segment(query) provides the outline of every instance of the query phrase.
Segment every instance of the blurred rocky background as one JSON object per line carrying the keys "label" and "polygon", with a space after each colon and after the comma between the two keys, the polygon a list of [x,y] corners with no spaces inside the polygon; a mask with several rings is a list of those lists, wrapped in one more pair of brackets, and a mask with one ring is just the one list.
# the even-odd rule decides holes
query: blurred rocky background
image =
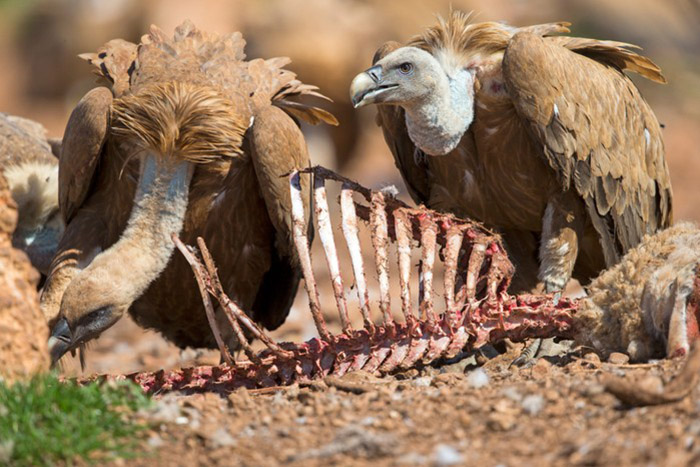
{"label": "blurred rocky background", "polygon": [[[665,126],[664,133],[675,198],[675,219],[700,221],[700,0],[411,0],[144,0],[0,0],[0,111],[31,118],[44,124],[52,137],[60,137],[72,106],[95,84],[89,65],[76,57],[78,53],[94,51],[109,39],[119,37],[136,42],[152,23],[168,32],[188,17],[200,28],[223,33],[240,30],[248,43],[248,57],[290,56],[292,63],[289,67],[305,82],[318,85],[334,102],[327,107],[337,115],[341,125],[333,129],[305,128],[313,161],[337,169],[371,187],[395,183],[404,197],[406,193],[374,119],[374,108],[353,111],[348,98],[348,87],[353,75],[369,66],[374,50],[386,40],[405,40],[433,22],[435,14],[446,14],[451,8],[476,11],[476,21],[505,20],[514,26],[563,20],[572,22],[572,35],[618,40],[638,44],[663,70],[670,84],[663,86],[633,77]],[[97,343],[95,347],[125,356],[122,362],[88,359],[88,370],[107,371],[116,366],[120,371],[178,365],[178,359],[196,358],[198,354],[179,356],[159,338],[138,340],[127,321]],[[294,321],[283,329],[294,329]],[[132,336],[126,344],[122,338]]]}

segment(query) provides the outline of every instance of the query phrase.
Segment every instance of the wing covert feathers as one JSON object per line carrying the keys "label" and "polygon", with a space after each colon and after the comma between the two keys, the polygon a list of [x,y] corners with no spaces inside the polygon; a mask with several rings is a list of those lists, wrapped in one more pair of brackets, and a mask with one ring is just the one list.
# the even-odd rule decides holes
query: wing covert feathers
{"label": "wing covert feathers", "polygon": [[[564,190],[574,188],[584,200],[590,217],[600,237],[608,266],[613,264],[623,253],[637,244],[643,236],[671,224],[671,191],[669,173],[666,165],[660,127],[653,113],[634,85],[621,71],[624,57],[620,43],[589,46],[587,40],[562,41],[557,38],[542,38],[530,33],[519,33],[513,37],[504,55],[503,73],[507,88],[518,114],[529,123],[533,137],[542,144],[545,158],[555,172]],[[608,59],[593,59],[583,55],[580,49],[568,50],[575,45],[607,55]],[[609,63],[619,59],[619,67]]]}
{"label": "wing covert feathers", "polygon": [[97,87],[86,94],[79,102],[72,112],[65,130],[59,161],[59,206],[63,219],[66,224],[71,220],[88,195],[94,173],[100,159],[107,138],[110,121],[112,94],[109,89],[102,87]]}

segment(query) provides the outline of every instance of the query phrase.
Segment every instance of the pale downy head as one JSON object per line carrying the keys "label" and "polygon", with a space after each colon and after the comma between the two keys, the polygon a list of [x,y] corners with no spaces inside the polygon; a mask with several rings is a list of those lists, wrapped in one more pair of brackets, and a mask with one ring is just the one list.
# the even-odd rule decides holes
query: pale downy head
{"label": "pale downy head", "polygon": [[444,155],[455,148],[473,120],[474,96],[474,71],[469,69],[457,66],[446,66],[430,53],[417,47],[401,47],[388,54],[367,70],[357,75],[351,83],[350,94],[353,105],[357,108],[370,104],[387,105],[397,105],[405,109],[407,129],[412,140],[421,150],[430,155]]}
{"label": "pale downy head", "polygon": [[42,273],[46,274],[64,230],[64,225],[59,211],[58,200],[58,162],[48,158],[46,161],[27,161],[22,163],[10,165],[4,168],[4,175],[10,187],[13,199],[17,203],[19,215],[17,224],[12,241],[14,247],[24,250],[28,255],[33,266]]}

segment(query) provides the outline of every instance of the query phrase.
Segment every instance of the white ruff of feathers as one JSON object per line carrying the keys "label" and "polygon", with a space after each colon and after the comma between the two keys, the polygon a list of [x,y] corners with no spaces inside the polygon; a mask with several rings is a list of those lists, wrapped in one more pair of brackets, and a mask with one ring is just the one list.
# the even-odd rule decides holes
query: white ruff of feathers
{"label": "white ruff of feathers", "polygon": [[453,69],[448,72],[435,59],[433,65],[440,70],[435,74],[439,77],[435,91],[430,93],[425,99],[408,105],[404,104],[406,124],[409,136],[416,146],[427,154],[437,156],[447,154],[456,148],[462,137],[473,121],[474,113],[474,75],[472,71],[461,68]]}

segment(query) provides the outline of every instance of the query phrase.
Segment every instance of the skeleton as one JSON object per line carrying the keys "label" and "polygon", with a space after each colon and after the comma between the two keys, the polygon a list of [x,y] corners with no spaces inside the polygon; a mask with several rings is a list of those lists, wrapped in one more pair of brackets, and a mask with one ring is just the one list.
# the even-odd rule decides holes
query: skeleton
{"label": "skeleton", "polygon": [[[612,316],[590,300],[555,299],[552,294],[511,296],[506,292],[514,271],[498,236],[477,223],[422,208],[413,208],[380,191],[373,191],[320,166],[289,174],[293,208],[293,233],[305,281],[310,311],[319,335],[303,343],[276,343],[225,294],[219,281],[214,262],[203,240],[198,238],[198,248],[185,245],[173,234],[173,241],[193,269],[225,365],[189,368],[168,372],[141,373],[115,377],[131,379],[153,394],[173,390],[198,391],[229,391],[239,387],[255,388],[285,385],[361,370],[385,374],[431,364],[508,338],[515,341],[539,337],[561,337],[612,351],[620,337],[608,335],[600,329]],[[342,333],[332,334],[321,312],[321,301],[312,264],[299,179],[305,173],[313,173],[314,201],[318,233],[326,259]],[[341,229],[351,260],[359,310],[363,320],[363,328],[353,329],[348,310],[349,306],[331,222],[326,190],[328,179],[342,183],[340,198]],[[364,221],[370,230],[379,288],[378,310],[373,310],[369,298],[369,286],[360,244],[358,219]],[[248,359],[232,361],[213,316],[211,295],[220,303]],[[402,320],[398,320],[391,308],[389,285],[389,244],[395,245],[398,264]],[[417,241],[420,245],[418,312],[412,308],[411,273],[411,248]],[[444,300],[437,300],[434,284],[435,253],[444,264]],[[693,270],[695,292],[685,296],[687,308],[695,317],[700,291],[700,272]],[[260,340],[267,348],[257,354],[244,337],[246,332]],[[659,322],[668,323],[676,313],[661,315],[655,307]],[[371,312],[380,312],[381,323],[375,323]],[[668,353],[678,355],[678,349],[668,349]],[[356,193],[363,201],[355,202]],[[700,257],[691,260],[700,263]]]}

